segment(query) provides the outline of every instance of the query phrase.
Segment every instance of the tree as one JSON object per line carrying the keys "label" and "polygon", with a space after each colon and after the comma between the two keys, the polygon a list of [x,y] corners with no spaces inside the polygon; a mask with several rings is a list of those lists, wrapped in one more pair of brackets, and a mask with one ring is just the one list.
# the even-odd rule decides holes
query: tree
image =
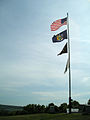
{"label": "tree", "polygon": [[55,108],[55,112],[58,113],[59,113],[59,107],[55,105],[54,108]]}
{"label": "tree", "polygon": [[71,107],[74,108],[79,108],[79,102],[75,100],[72,99],[71,102]]}
{"label": "tree", "polygon": [[65,103],[61,104],[61,106],[59,108],[60,112],[62,112],[66,113],[67,111],[67,103]]}
{"label": "tree", "polygon": [[89,99],[87,104],[90,105],[90,99]]}
{"label": "tree", "polygon": [[25,105],[24,110],[25,110],[29,113],[35,113],[35,105],[34,104],[30,104],[26,106]]}
{"label": "tree", "polygon": [[51,103],[47,106],[51,107],[49,106],[54,106],[54,103]]}
{"label": "tree", "polygon": [[35,104],[30,104],[24,107],[25,112],[26,110],[29,114],[36,113],[44,113],[45,111],[45,107],[46,106],[42,105],[37,104],[39,105]]}

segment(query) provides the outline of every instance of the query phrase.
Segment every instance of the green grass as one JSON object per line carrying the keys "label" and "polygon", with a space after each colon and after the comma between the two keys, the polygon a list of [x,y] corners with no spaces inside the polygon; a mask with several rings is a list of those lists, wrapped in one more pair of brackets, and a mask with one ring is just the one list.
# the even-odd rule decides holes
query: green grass
{"label": "green grass", "polygon": [[1,115],[0,120],[90,120],[90,115],[83,115],[79,113],[67,114],[63,114],[65,113],[61,114],[38,114],[24,115],[10,116],[2,116]]}

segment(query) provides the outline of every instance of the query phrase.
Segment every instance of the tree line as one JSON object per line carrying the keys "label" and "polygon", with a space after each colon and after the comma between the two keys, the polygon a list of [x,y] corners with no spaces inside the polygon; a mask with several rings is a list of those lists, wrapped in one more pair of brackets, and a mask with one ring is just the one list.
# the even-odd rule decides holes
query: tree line
{"label": "tree line", "polygon": [[[0,110],[0,116],[16,115],[22,115],[29,114],[44,113],[66,113],[67,112],[67,108],[69,108],[69,105],[67,103],[63,103],[59,106],[53,104],[55,103],[51,103],[47,105],[48,106],[37,104],[29,104],[25,106],[24,106],[22,110],[12,111]],[[78,101],[74,100],[71,100],[72,109],[73,107],[74,109],[77,108],[79,109],[79,105],[80,105]],[[87,104],[90,105],[90,99],[89,99]]]}

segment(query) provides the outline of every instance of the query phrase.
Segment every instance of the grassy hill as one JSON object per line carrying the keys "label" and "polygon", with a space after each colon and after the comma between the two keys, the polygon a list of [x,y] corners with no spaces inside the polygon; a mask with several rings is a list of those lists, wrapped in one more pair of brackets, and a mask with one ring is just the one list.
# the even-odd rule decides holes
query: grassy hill
{"label": "grassy hill", "polygon": [[0,117],[0,120],[90,120],[90,115],[83,115],[79,113],[68,114],[62,113],[64,114],[58,113],[60,114],[36,114],[26,115],[22,115],[12,116]]}
{"label": "grassy hill", "polygon": [[23,110],[23,107],[19,106],[7,105],[1,105],[0,103],[0,110],[13,111],[15,111],[20,110],[18,111]]}

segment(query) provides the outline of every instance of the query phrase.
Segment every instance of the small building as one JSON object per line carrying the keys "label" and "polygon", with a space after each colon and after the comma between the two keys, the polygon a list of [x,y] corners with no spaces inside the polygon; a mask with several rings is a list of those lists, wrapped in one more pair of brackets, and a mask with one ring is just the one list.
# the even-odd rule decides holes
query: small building
{"label": "small building", "polygon": [[55,113],[55,107],[54,106],[50,106],[49,111],[49,113]]}
{"label": "small building", "polygon": [[[71,108],[71,113],[78,113],[79,111],[79,109],[77,108]],[[69,108],[67,108],[67,113],[69,113]]]}

